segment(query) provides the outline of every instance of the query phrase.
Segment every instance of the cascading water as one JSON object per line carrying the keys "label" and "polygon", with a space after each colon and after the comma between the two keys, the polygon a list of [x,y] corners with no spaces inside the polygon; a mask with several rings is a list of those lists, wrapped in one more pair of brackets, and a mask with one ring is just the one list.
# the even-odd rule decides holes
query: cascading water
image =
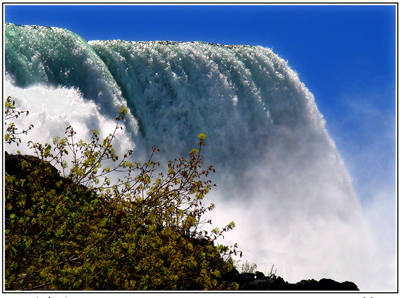
{"label": "cascading water", "polygon": [[372,277],[368,267],[371,251],[369,234],[349,177],[332,141],[324,128],[325,123],[315,104],[313,96],[286,63],[270,50],[260,47],[219,45],[200,42],[177,43],[169,42],[87,41],[65,29],[7,24],[5,30],[5,65],[6,71],[5,96],[11,95],[23,109],[30,109],[30,117],[18,119],[18,127],[26,127],[28,122],[43,127],[47,131],[33,131],[25,138],[46,142],[56,135],[63,135],[65,126],[72,124],[82,137],[87,137],[91,129],[100,127],[103,135],[111,132],[112,122],[121,105],[127,105],[130,114],[125,124],[126,130],[117,140],[116,148],[122,151],[128,148],[135,148],[134,158],[141,160],[154,144],[162,150],[159,159],[170,159],[183,156],[196,145],[198,133],[204,133],[208,136],[204,150],[205,164],[213,164],[218,171],[212,179],[219,186],[212,190],[207,200],[216,202],[217,209],[208,215],[216,226],[222,226],[233,220],[236,224],[235,230],[227,234],[226,243],[238,242],[245,259],[256,262],[260,271],[267,271],[272,264],[285,279],[294,282],[303,279],[329,277],[340,281],[353,280],[362,290],[369,286],[366,281]]}

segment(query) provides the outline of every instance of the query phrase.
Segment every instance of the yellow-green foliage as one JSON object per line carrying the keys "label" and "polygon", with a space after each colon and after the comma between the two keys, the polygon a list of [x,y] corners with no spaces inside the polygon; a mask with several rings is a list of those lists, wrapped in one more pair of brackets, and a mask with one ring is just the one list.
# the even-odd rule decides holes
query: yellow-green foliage
{"label": "yellow-green foliage", "polygon": [[[25,134],[35,126],[31,123],[28,129],[24,130],[21,132],[17,132],[17,128],[13,122],[6,127],[5,139],[5,143],[7,144],[16,143],[18,146],[21,142],[21,139],[15,136],[21,134]],[[5,119],[6,121],[10,119],[17,118],[22,114],[24,114],[29,115],[29,111],[22,111],[17,109],[14,100],[12,100],[11,96],[8,96],[5,101]]]}
{"label": "yellow-green foliage", "polygon": [[[30,147],[35,150],[36,158],[19,155],[7,155],[6,159],[13,159],[20,168],[19,174],[11,173],[6,166],[5,184],[5,290],[124,290],[237,289],[237,284],[227,284],[221,278],[222,274],[230,271],[233,265],[229,255],[236,254],[236,247],[214,246],[213,242],[225,232],[235,227],[233,221],[221,230],[217,229],[209,235],[199,227],[206,223],[201,220],[203,214],[213,209],[215,205],[203,206],[202,199],[213,186],[212,182],[204,179],[214,170],[212,166],[203,168],[200,152],[206,135],[199,136],[199,149],[191,151],[188,159],[180,159],[168,162],[167,174],[158,173],[159,163],[153,161],[154,155],[158,150],[154,148],[149,160],[145,164],[127,162],[132,150],[119,161],[111,144],[115,131],[103,141],[99,140],[97,131],[93,131],[91,142],[73,140],[75,133],[72,127],[66,129],[67,138],[55,138],[52,145],[29,142]],[[112,184],[107,175],[114,171],[125,171],[125,177]],[[113,167],[103,167],[101,163],[110,159],[117,164]],[[121,109],[115,129],[120,129],[119,123],[123,118],[125,110]],[[69,154],[73,157],[70,166],[64,158]],[[59,167],[61,173],[55,171],[53,165]],[[9,141],[14,137],[10,130]]]}

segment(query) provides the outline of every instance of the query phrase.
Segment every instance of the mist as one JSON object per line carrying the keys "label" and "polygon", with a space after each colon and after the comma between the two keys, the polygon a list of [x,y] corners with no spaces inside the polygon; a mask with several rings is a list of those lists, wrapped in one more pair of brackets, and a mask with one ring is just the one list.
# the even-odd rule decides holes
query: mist
{"label": "mist", "polygon": [[[244,259],[257,264],[258,270],[266,272],[274,265],[278,275],[291,282],[307,279],[331,278],[341,282],[347,280],[356,283],[362,291],[388,290],[391,285],[383,285],[384,276],[377,276],[374,266],[378,265],[383,247],[377,244],[376,232],[371,227],[371,216],[385,214],[385,209],[380,213],[374,213],[362,206],[353,188],[352,180],[332,139],[325,128],[325,120],[316,106],[314,97],[287,63],[269,49],[249,46],[226,46],[197,42],[193,43],[98,41],[88,43],[64,30],[55,30],[12,27],[11,29],[27,36],[25,52],[12,52],[6,48],[7,65],[13,65],[14,60],[25,61],[24,67],[6,67],[5,96],[11,95],[19,108],[31,110],[29,116],[17,119],[16,124],[22,129],[33,123],[36,127],[26,136],[21,136],[22,146],[6,146],[7,151],[33,154],[23,147],[27,140],[50,143],[55,136],[64,136],[65,127],[71,124],[78,133],[77,138],[89,140],[93,129],[99,129],[102,138],[112,132],[115,125],[115,118],[121,105],[126,105],[130,112],[113,146],[120,155],[130,149],[134,149],[133,159],[144,161],[153,145],[161,149],[157,157],[160,162],[184,156],[196,145],[198,133],[205,133],[207,137],[204,149],[204,165],[213,164],[217,171],[211,178],[217,185],[204,200],[216,203],[216,209],[206,216],[212,220],[213,226],[222,227],[233,220],[237,225],[220,243],[238,244]],[[80,50],[71,54],[68,47],[60,46],[54,48],[50,62],[45,51],[55,37],[78,46]],[[81,77],[78,61],[85,61],[82,70],[85,74],[85,81],[79,81],[76,76]],[[41,46],[36,45],[35,32],[43,30]],[[18,76],[33,78],[26,84],[18,83]],[[38,68],[32,65],[39,65],[46,70],[35,77]]]}

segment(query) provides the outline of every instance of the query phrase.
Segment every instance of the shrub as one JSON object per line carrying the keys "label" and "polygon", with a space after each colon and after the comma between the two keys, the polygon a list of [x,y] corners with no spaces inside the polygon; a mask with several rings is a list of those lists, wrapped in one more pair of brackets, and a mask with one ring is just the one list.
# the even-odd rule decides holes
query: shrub
{"label": "shrub", "polygon": [[[14,125],[16,124],[12,122],[7,127],[6,125],[5,142],[7,144],[16,143],[18,147],[21,142],[21,138],[15,137],[20,134],[27,134],[29,130],[30,130],[35,126],[31,123],[28,129],[24,130],[21,132],[17,132],[18,128]],[[17,109],[14,100],[12,100],[11,96],[6,97],[5,106],[5,120],[7,121],[11,119],[16,118],[17,118],[22,114],[26,114],[27,117],[29,115],[29,111],[22,111]],[[5,124],[7,125],[7,122]]]}
{"label": "shrub", "polygon": [[[198,148],[190,151],[188,159],[181,158],[168,162],[166,173],[160,173],[160,163],[153,161],[158,150],[154,148],[147,162],[142,164],[129,162],[132,151],[127,152],[120,161],[112,146],[112,142],[127,110],[122,107],[114,132],[100,142],[97,131],[93,131],[90,142],[74,140],[75,131],[70,125],[66,130],[66,138],[54,137],[53,144],[27,143],[35,151],[35,156],[6,155],[5,194],[5,280],[6,290],[98,290],[237,289],[238,285],[224,282],[220,277],[234,268],[230,255],[237,254],[237,245],[230,247],[222,245],[217,246],[213,243],[226,232],[234,228],[233,221],[221,229],[214,228],[209,235],[202,227],[212,222],[202,220],[203,215],[213,209],[215,205],[205,206],[202,200],[214,185],[207,177],[215,169],[211,166],[203,168],[201,150],[204,145],[205,135],[200,133]],[[20,114],[9,97],[6,101],[6,117],[7,121]],[[15,137],[17,129],[12,123],[8,135],[9,142],[18,141]],[[109,174],[113,172],[122,172],[124,176],[112,184]],[[113,161],[114,167],[104,166],[105,161]],[[68,164],[66,155],[72,156],[72,161]]]}
{"label": "shrub", "polygon": [[255,273],[255,271],[257,268],[257,264],[255,263],[250,263],[250,262],[246,260],[247,261],[244,261],[240,268],[241,268],[241,272],[244,273]]}

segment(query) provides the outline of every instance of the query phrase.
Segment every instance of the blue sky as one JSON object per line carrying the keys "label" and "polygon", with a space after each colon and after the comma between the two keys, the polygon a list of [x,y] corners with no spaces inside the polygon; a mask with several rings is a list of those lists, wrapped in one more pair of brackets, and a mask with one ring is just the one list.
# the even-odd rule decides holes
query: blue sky
{"label": "blue sky", "polygon": [[394,188],[395,183],[396,65],[396,5],[237,5],[151,5],[72,6],[68,5],[48,6],[4,5],[5,22],[26,25],[40,25],[66,28],[88,40],[98,40],[117,39],[138,41],[161,40],[186,41],[203,41],[215,43],[259,45],[270,48],[282,58],[288,61],[290,67],[295,70],[308,89],[314,94],[317,105],[327,122],[327,127],[345,161],[361,201],[367,203],[377,188]]}

